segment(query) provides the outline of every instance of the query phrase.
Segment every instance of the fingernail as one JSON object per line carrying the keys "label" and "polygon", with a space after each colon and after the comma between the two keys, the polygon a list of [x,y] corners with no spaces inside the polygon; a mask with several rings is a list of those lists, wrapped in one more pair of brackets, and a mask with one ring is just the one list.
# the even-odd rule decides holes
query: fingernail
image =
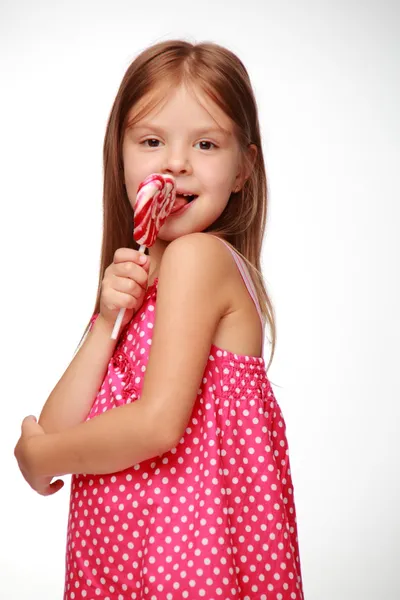
{"label": "fingernail", "polygon": [[142,264],[146,263],[147,259],[147,256],[143,255],[140,258],[140,263]]}

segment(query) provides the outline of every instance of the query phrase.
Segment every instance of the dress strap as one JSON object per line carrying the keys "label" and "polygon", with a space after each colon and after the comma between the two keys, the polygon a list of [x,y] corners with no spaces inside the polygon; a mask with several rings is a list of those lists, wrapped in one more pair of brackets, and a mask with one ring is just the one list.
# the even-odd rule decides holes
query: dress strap
{"label": "dress strap", "polygon": [[259,303],[257,293],[248,268],[244,260],[232,246],[224,240],[217,236],[213,236],[218,238],[230,251],[236,263],[241,274],[248,291],[255,305],[261,321],[263,337],[262,335],[262,350],[264,347],[265,323],[265,319],[262,314]]}

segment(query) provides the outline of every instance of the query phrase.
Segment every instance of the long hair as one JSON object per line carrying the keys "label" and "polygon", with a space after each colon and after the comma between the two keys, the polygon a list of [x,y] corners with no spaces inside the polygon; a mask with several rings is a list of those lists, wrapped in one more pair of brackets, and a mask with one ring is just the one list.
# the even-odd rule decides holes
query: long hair
{"label": "long hair", "polygon": [[[102,280],[106,268],[112,263],[115,251],[120,247],[139,248],[132,235],[133,211],[127,195],[124,183],[122,148],[125,131],[133,122],[128,122],[130,110],[143,98],[156,89],[176,86],[183,82],[201,89],[213,101],[218,105],[233,122],[243,160],[248,160],[248,146],[253,143],[257,148],[257,156],[249,178],[238,193],[232,193],[226,208],[220,216],[206,231],[218,235],[234,247],[246,262],[256,289],[262,314],[269,326],[270,332],[271,353],[268,369],[273,359],[276,341],[276,329],[273,305],[268,295],[261,270],[261,252],[267,217],[267,183],[256,102],[247,70],[237,56],[229,50],[214,43],[193,44],[183,40],[170,40],[153,45],[137,56],[127,69],[116,96],[107,125],[103,150],[104,183],[103,188],[103,232],[98,287],[94,313],[99,312]],[[135,121],[154,108],[154,100],[148,102],[135,117]],[[89,327],[89,322],[81,339],[85,337]]]}

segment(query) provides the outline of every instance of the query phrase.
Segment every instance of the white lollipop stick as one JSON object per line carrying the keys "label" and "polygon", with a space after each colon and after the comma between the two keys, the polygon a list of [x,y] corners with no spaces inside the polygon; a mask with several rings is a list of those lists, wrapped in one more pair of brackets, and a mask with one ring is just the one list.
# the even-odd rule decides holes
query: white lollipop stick
{"label": "white lollipop stick", "polygon": [[[116,340],[118,336],[121,324],[126,310],[125,308],[121,308],[118,315],[114,325],[114,327],[111,335],[111,339]],[[146,249],[145,245],[141,245],[139,249],[139,253],[144,254]]]}

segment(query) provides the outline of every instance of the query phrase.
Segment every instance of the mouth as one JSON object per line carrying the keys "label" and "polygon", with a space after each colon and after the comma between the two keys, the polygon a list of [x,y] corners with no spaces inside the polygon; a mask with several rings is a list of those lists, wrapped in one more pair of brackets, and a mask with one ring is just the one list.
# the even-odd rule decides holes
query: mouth
{"label": "mouth", "polygon": [[181,201],[185,200],[189,203],[196,199],[197,199],[198,196],[194,194],[181,193],[177,193],[176,195],[177,201],[178,199]]}
{"label": "mouth", "polygon": [[176,193],[176,199],[175,204],[173,210],[171,211],[171,215],[179,214],[187,209],[189,205],[193,203],[198,197],[198,195],[194,194],[180,193]]}

